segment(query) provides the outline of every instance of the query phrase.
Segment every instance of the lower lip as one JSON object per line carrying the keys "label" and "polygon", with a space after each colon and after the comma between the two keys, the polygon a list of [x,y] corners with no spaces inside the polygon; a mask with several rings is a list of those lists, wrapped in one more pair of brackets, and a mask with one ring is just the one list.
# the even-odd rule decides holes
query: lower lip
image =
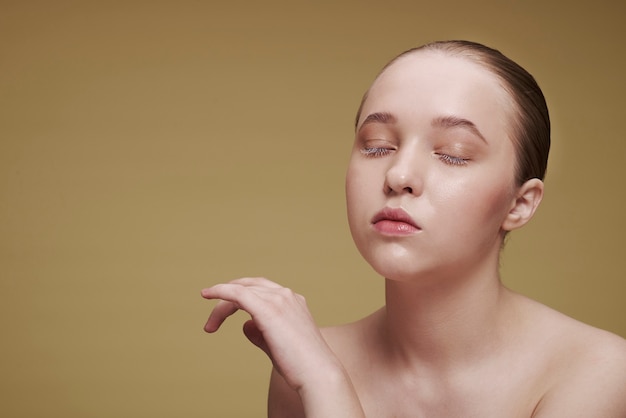
{"label": "lower lip", "polygon": [[379,232],[388,235],[408,235],[413,234],[419,231],[420,229],[410,224],[404,222],[398,221],[386,220],[382,220],[374,223],[374,228]]}

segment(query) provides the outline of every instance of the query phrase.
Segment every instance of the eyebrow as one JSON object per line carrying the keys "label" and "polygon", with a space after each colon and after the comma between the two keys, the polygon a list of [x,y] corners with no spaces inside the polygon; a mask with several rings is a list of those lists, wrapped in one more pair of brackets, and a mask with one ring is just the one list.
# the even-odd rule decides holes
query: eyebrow
{"label": "eyebrow", "polygon": [[475,124],[469,120],[462,118],[454,116],[443,116],[434,119],[431,124],[433,127],[448,128],[455,128],[460,127],[468,130],[479,138],[486,143],[487,143],[485,138]]}
{"label": "eyebrow", "polygon": [[[467,119],[455,116],[441,116],[436,118],[431,122],[431,126],[439,128],[443,128],[447,129],[460,127],[466,129],[486,143],[487,141],[475,124]],[[393,114],[386,112],[374,112],[376,113],[369,114],[358,129],[362,129],[365,125],[373,123],[391,124],[396,123],[397,119]]]}
{"label": "eyebrow", "polygon": [[397,121],[396,117],[390,113],[386,112],[377,112],[368,115],[358,129],[362,129],[366,125],[372,123],[381,123],[385,124],[394,123]]}

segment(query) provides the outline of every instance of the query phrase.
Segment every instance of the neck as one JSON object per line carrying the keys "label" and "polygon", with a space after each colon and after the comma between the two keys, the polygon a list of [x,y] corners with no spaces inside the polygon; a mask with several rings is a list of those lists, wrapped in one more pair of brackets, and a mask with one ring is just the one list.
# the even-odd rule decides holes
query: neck
{"label": "neck", "polygon": [[461,279],[443,279],[429,284],[386,280],[386,307],[381,313],[382,327],[387,343],[389,358],[402,366],[421,364],[441,370],[458,368],[461,364],[472,364],[488,355],[493,355],[493,350],[498,348],[507,321],[504,315],[506,301],[511,295],[502,285],[496,272],[489,275],[466,276]]}

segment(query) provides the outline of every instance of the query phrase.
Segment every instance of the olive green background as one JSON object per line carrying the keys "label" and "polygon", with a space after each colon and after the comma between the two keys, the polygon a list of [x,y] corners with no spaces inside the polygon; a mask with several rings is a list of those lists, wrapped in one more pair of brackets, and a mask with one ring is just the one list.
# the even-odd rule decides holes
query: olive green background
{"label": "olive green background", "polygon": [[320,326],[355,320],[382,304],[382,281],[363,262],[353,246],[345,217],[343,179],[352,139],[354,115],[361,96],[382,65],[402,50],[433,40],[459,38],[475,40],[500,49],[534,74],[545,91],[553,120],[553,147],[544,202],[532,224],[510,236],[503,258],[503,278],[508,285],[578,319],[626,337],[625,283],[626,187],[624,116],[626,89],[626,7],[623,1],[336,1],[0,1],[0,416],[10,417],[264,417],[269,361],[240,334],[245,315],[238,314],[215,336],[201,331],[212,304],[199,297],[201,287],[247,275],[267,276],[304,294]]}

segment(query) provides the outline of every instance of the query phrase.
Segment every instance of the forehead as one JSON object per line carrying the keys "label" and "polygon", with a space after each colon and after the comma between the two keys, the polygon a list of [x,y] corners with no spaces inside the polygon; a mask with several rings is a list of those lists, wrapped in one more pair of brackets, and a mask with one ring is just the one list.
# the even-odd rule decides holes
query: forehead
{"label": "forehead", "polygon": [[361,124],[367,115],[376,112],[387,112],[393,114],[400,120],[419,122],[423,119],[431,119],[443,116],[456,116],[470,120],[484,132],[490,135],[500,135],[507,131],[512,113],[512,100],[496,75],[483,66],[467,58],[451,55],[437,51],[418,51],[399,58],[385,69],[374,81],[363,104],[358,124]]}

